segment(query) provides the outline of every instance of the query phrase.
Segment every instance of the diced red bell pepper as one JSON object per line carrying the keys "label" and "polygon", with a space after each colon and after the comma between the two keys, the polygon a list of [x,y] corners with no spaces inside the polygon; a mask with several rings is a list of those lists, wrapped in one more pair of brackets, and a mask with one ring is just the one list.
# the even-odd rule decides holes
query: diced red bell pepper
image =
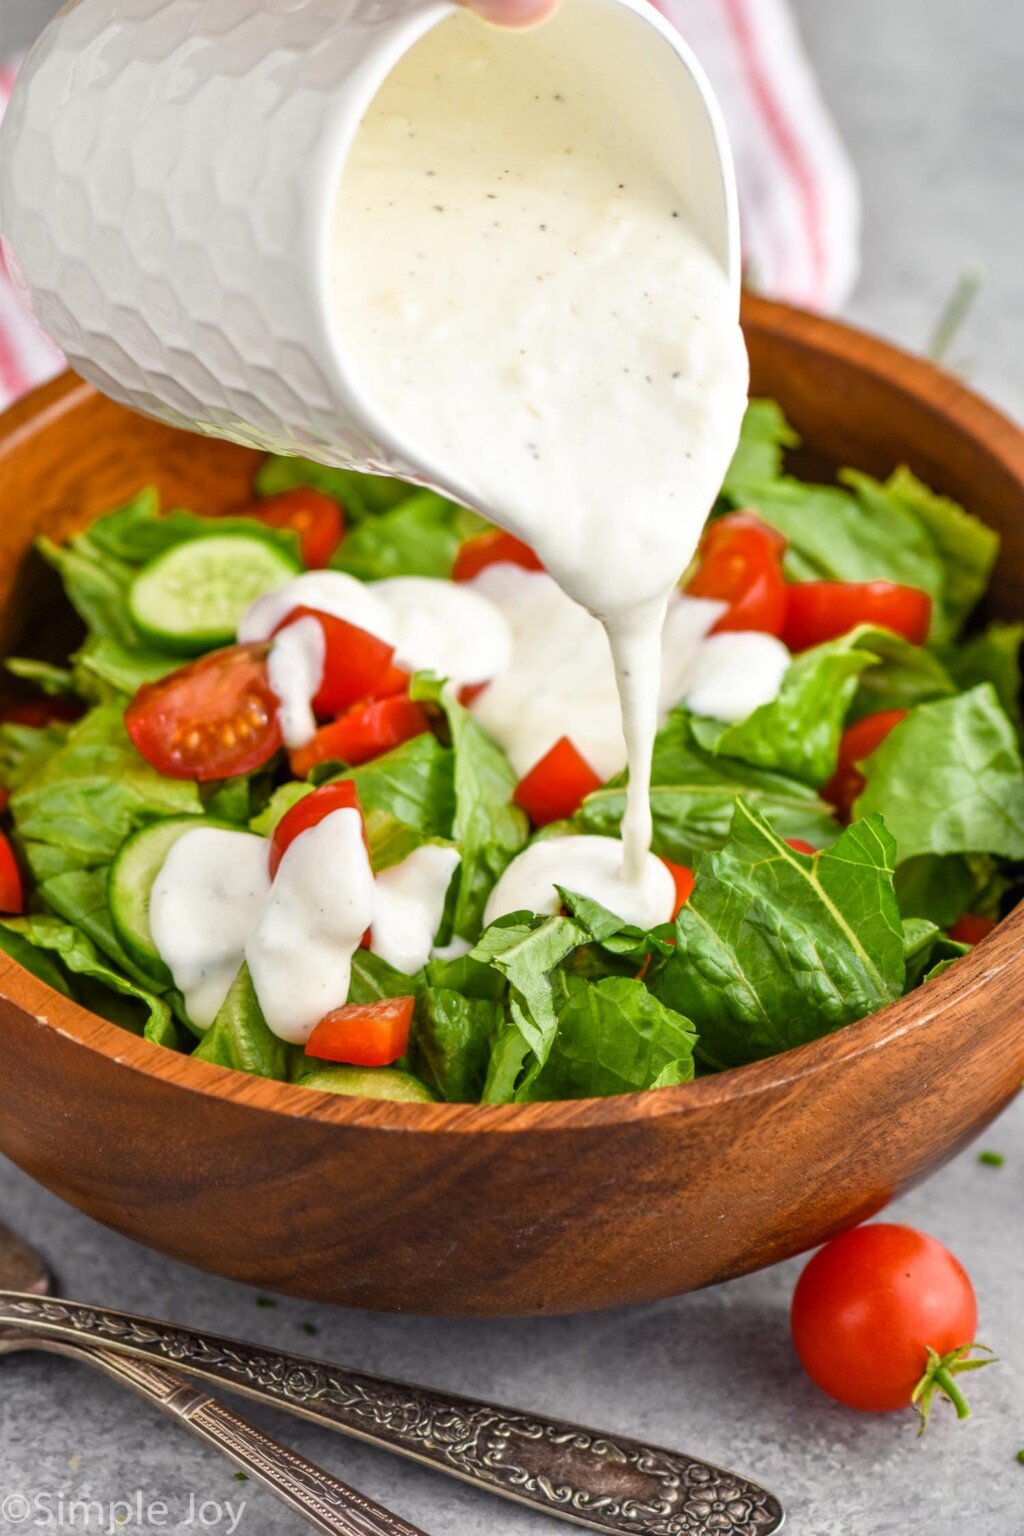
{"label": "diced red bell pepper", "polygon": [[997,925],[996,921],[990,918],[968,913],[961,917],[949,930],[949,937],[958,942],[973,946],[989,935]]}
{"label": "diced red bell pepper", "polygon": [[[392,675],[400,672],[393,665],[394,648],[377,636],[334,615],[300,605],[289,612],[277,628],[276,634],[302,619],[313,619],[319,624],[325,644],[323,676],[320,687],[312,702],[314,711],[319,717],[331,718],[360,703],[403,690]],[[399,676],[407,682],[408,673]]]}
{"label": "diced red bell pepper", "polygon": [[535,553],[527,544],[501,529],[493,529],[467,540],[458,551],[453,565],[452,579],[457,582],[469,581],[489,566],[501,563],[511,563],[531,571],[540,571],[544,569]]}
{"label": "diced red bell pepper", "polygon": [[913,644],[922,645],[927,639],[931,621],[932,605],[930,596],[921,590],[885,581],[858,583],[813,581],[796,583],[790,587],[787,614],[782,639],[792,651],[800,651],[842,636],[859,625],[865,624],[892,630]]}
{"label": "diced red bell pepper", "polygon": [[20,868],[13,847],[6,836],[0,832],[0,913],[7,915],[21,915],[25,909],[25,898],[24,885]]}
{"label": "diced red bell pepper", "polygon": [[[363,816],[355,784],[350,780],[340,780],[319,786],[294,804],[279,821],[272,835],[269,857],[269,874],[273,878],[286,850],[301,833],[317,825],[327,816],[340,809],[353,809]],[[364,844],[366,841],[365,824],[363,830]]]}
{"label": "diced red bell pepper", "polygon": [[538,827],[572,816],[587,796],[601,786],[602,780],[568,738],[562,736],[520,781],[514,792],[513,799],[527,814],[534,825]]}
{"label": "diced red bell pepper", "polygon": [[841,737],[835,774],[822,792],[825,799],[834,806],[844,819],[849,820],[855,803],[865,788],[866,779],[857,765],[872,754],[893,729],[906,717],[907,710],[888,710],[866,716],[847,728]]}
{"label": "diced red bell pepper", "polygon": [[694,888],[695,881],[693,872],[689,867],[678,864],[663,858],[663,862],[673,877],[676,893],[673,917],[677,916],[679,912],[687,902]]}
{"label": "diced red bell pepper", "polygon": [[400,1059],[407,1051],[414,1004],[413,996],[383,998],[367,1004],[347,1004],[331,1012],[317,1025],[305,1047],[305,1055],[324,1060],[368,1067],[387,1066]]}
{"label": "diced red bell pepper", "polygon": [[712,628],[712,633],[754,630],[781,636],[786,620],[788,589],[780,563],[786,542],[776,531],[750,512],[740,512],[719,518],[709,525],[701,544],[699,565],[684,588],[689,595],[725,602],[729,607]]}
{"label": "diced red bell pepper", "polygon": [[354,707],[336,720],[320,728],[308,744],[289,753],[295,777],[306,778],[317,764],[327,761],[338,761],[354,767],[382,755],[406,741],[429,730],[429,719],[421,705],[401,695]]}

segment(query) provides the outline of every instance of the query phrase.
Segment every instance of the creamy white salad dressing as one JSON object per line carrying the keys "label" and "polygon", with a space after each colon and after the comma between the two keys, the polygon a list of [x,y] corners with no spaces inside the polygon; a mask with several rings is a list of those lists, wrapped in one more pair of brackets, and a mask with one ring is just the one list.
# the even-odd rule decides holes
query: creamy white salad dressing
{"label": "creamy white salad dressing", "polygon": [[746,399],[747,365],[732,285],[688,222],[676,170],[608,110],[608,93],[595,85],[594,59],[567,6],[565,14],[532,33],[506,34],[460,14],[443,21],[397,64],[363,119],[342,177],[332,253],[336,317],[354,371],[379,413],[427,463],[446,467],[480,509],[531,544],[560,586],[606,625],[618,680],[632,780],[623,831],[627,880],[641,880],[650,837],[649,762],[657,718],[661,628],[668,599],[694,550],[735,448]]}
{"label": "creamy white salad dressing", "polygon": [[[471,585],[505,616],[513,639],[509,663],[469,705],[476,719],[504,749],[520,777],[529,771],[562,736],[567,736],[603,780],[621,771],[627,762],[622,717],[609,643],[601,623],[574,601],[548,576],[505,563],[489,567]],[[658,711],[661,716],[682,699],[695,659],[725,605],[676,593],[670,598],[661,643]]]}
{"label": "creamy white salad dressing", "polygon": [[780,640],[766,633],[739,631],[710,635],[694,656],[684,692],[685,703],[694,713],[730,723],[740,723],[761,706],[775,701],[791,659],[790,652]]}
{"label": "creamy white salad dressing", "polygon": [[647,930],[672,918],[676,904],[674,879],[663,861],[650,853],[645,856],[638,880],[628,877],[623,868],[621,844],[615,839],[599,836],[581,835],[543,839],[530,845],[509,864],[492,891],[485,910],[485,924],[510,913],[523,910],[552,915],[562,908],[556,886],[587,896],[627,922]]}
{"label": "creamy white salad dressing", "polygon": [[429,670],[457,684],[482,682],[507,669],[512,655],[512,634],[506,617],[490,602],[467,585],[439,579],[404,577],[386,579],[373,584],[373,592],[388,604],[395,624],[395,663],[410,670]]}
{"label": "creamy white salad dressing", "polygon": [[426,845],[416,850],[400,863],[377,874],[375,878],[374,905],[370,949],[404,974],[414,974],[432,957],[434,940],[442,921],[447,891],[461,856],[456,848],[437,845]]}
{"label": "creamy white salad dressing", "polygon": [[267,659],[268,681],[278,700],[278,719],[284,744],[290,748],[302,747],[311,740],[318,726],[312,703],[322,685],[326,650],[323,629],[314,617],[308,616],[295,621],[274,638]]}
{"label": "creamy white salad dressing", "polygon": [[286,851],[272,883],[269,874],[269,840],[252,834],[202,827],[187,831],[171,848],[151,891],[150,927],[158,951],[183,995],[193,1024],[204,1030],[212,1024],[244,959],[248,962],[257,997],[270,1028],[283,1039],[302,1044],[325,1013],[347,1002],[352,958],[367,929],[372,927],[371,950],[408,975],[416,972],[436,953],[433,942],[442,921],[447,891],[460,857],[455,847],[426,845],[375,877],[370,872],[358,812],[344,807],[298,835]]}
{"label": "creamy white salad dressing", "polygon": [[375,587],[343,572],[326,570],[304,572],[257,598],[246,611],[238,627],[237,638],[241,644],[267,641],[288,615],[297,607],[303,606],[333,615],[369,632],[390,644],[395,642],[395,623],[389,606],[377,593]]}
{"label": "creamy white salad dressing", "polygon": [[374,882],[363,839],[362,818],[356,810],[342,807],[296,837],[284,853],[261,914],[245,945],[245,956],[262,1011],[271,1030],[284,1040],[303,1045],[318,1022],[327,1014],[347,1002],[352,956],[373,919]]}
{"label": "creamy white salad dressing", "polygon": [[186,831],[171,848],[151,889],[149,914],[151,933],[157,949],[183,996],[188,1017],[201,1030],[212,1024],[242,964],[247,941],[265,906],[270,889],[268,840],[252,834],[210,827],[199,827]]}

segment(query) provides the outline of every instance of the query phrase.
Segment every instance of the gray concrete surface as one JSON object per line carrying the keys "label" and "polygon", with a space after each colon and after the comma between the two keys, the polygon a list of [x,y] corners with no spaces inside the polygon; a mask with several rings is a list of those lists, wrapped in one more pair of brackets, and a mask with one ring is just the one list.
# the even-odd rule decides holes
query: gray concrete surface
{"label": "gray concrete surface", "polygon": [[[792,1264],[689,1298],[598,1317],[492,1323],[443,1322],[345,1313],[283,1301],[270,1310],[243,1288],[184,1269],[103,1231],[0,1162],[0,1215],[46,1252],[66,1292],[505,1400],[677,1445],[742,1468],[777,1490],[789,1507],[792,1536],[1017,1536],[1024,1531],[1024,1396],[1014,1371],[1024,1367],[1024,1101],[987,1132],[981,1144],[1006,1154],[1004,1168],[981,1166],[973,1148],[893,1208],[895,1216],[937,1234],[968,1264],[980,1297],[982,1335],[1004,1362],[973,1379],[976,1418],[960,1427],[944,1413],[921,1443],[909,1418],[850,1415],[819,1396],[794,1364],[785,1314],[798,1265]],[[1024,307],[1019,276],[1024,227],[1021,168],[1024,139],[1024,15],[1014,0],[861,0],[857,6],[798,0],[802,23],[862,173],[866,208],[865,272],[850,312],[860,322],[920,348],[962,269],[981,260],[989,277],[952,357],[974,382],[1012,411],[1024,407]],[[0,1531],[108,1529],[58,1501],[97,1500],[162,1500],[168,1509],[147,1526],[189,1536],[201,1529],[199,1505],[214,1532],[227,1532],[242,1501],[241,1536],[285,1536],[302,1526],[252,1485],[235,1482],[228,1465],[100,1378],[57,1360],[24,1356],[0,1363]],[[313,1428],[261,1414],[261,1422],[436,1536],[538,1536],[556,1526]],[[10,47],[50,8],[46,0],[0,0],[0,40]],[[49,1496],[24,1522],[2,1514],[2,1495]],[[140,1530],[134,1513],[116,1529]]]}

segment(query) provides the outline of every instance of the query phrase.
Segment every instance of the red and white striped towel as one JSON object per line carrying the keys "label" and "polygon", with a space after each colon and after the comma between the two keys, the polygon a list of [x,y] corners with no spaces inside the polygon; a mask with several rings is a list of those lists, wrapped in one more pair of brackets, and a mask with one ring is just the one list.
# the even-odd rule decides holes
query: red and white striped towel
{"label": "red and white striped towel", "polygon": [[[859,242],[859,196],[852,167],[820,95],[787,0],[653,0],[661,12],[677,26],[702,61],[721,102],[733,146],[739,187],[745,272],[748,285],[764,293],[820,311],[834,311],[846,300],[857,274]],[[59,371],[63,358],[18,302],[4,270],[0,254],[0,407]],[[0,69],[0,118],[10,93],[16,66],[13,60]]]}

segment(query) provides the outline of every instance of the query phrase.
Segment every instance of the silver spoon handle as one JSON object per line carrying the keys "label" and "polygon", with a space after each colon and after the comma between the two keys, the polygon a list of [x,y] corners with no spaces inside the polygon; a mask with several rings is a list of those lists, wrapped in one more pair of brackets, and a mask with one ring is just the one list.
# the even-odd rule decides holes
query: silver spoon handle
{"label": "silver spoon handle", "polygon": [[138,1358],[156,1360],[400,1454],[489,1491],[604,1532],[643,1536],[771,1536],[782,1528],[784,1513],[780,1502],[764,1488],[723,1468],[685,1455],[574,1425],[353,1371],[312,1360],[92,1306],[0,1291],[0,1322],[33,1335],[88,1343]]}
{"label": "silver spoon handle", "polygon": [[163,1412],[222,1453],[325,1536],[424,1536],[418,1529],[340,1481],[167,1368],[152,1361],[68,1341],[38,1339],[38,1346],[96,1366],[110,1377],[159,1407]]}

